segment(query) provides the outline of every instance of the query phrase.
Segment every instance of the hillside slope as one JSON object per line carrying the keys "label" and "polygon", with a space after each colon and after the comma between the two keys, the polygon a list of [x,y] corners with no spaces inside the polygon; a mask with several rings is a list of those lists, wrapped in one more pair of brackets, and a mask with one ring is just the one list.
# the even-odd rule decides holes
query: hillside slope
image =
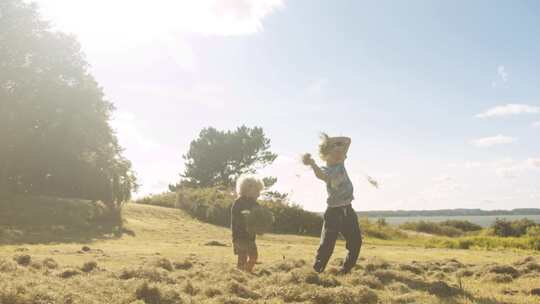
{"label": "hillside slope", "polygon": [[228,229],[197,222],[178,209],[131,204],[124,209],[125,232],[121,237],[107,236],[84,243],[61,243],[6,245],[0,247],[0,303],[148,303],[424,303],[540,303],[540,296],[533,295],[540,282],[540,257],[525,252],[429,249],[406,247],[365,242],[360,264],[351,275],[335,276],[337,266],[345,253],[342,242],[338,243],[332,264],[325,274],[318,275],[311,271],[310,265],[319,240],[315,238],[283,235],[267,235],[257,238],[261,263],[257,265],[255,274],[245,274],[234,269],[234,262]]}

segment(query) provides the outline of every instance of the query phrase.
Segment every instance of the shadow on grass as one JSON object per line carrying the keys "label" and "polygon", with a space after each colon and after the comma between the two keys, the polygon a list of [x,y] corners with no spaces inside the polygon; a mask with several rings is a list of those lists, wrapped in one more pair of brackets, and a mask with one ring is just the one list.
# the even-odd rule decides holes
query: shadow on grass
{"label": "shadow on grass", "polygon": [[462,288],[450,285],[444,281],[439,280],[437,281],[429,281],[419,277],[412,277],[406,274],[393,271],[383,270],[378,270],[373,274],[384,284],[388,284],[392,282],[401,282],[411,289],[429,293],[439,298],[440,303],[453,304],[463,303],[462,299],[465,298],[473,303],[486,304],[505,304],[507,303],[491,298],[477,297]]}
{"label": "shadow on grass", "polygon": [[135,236],[134,232],[125,228],[121,225],[111,225],[96,227],[72,227],[59,225],[57,226],[0,226],[0,245],[44,244],[59,243],[90,243],[98,240],[117,239],[124,235]]}

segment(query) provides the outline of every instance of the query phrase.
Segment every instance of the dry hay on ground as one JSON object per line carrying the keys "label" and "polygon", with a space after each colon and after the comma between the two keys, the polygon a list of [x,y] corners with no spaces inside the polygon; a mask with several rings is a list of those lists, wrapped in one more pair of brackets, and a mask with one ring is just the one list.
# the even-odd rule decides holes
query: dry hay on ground
{"label": "dry hay on ground", "polygon": [[[348,275],[340,276],[330,271],[321,274],[314,272],[305,260],[284,260],[270,264],[263,263],[257,266],[255,273],[250,274],[237,270],[230,264],[203,261],[193,255],[176,260],[159,257],[146,259],[138,264],[115,271],[109,270],[93,261],[88,261],[79,266],[61,265],[49,257],[40,261],[30,256],[24,257],[22,264],[18,253],[12,260],[0,259],[0,303],[16,304],[39,303],[135,303],[140,304],[171,303],[312,303],[316,304],[391,303],[403,304],[410,303],[473,303],[477,302],[496,303],[478,296],[461,284],[461,279],[479,280],[497,286],[518,280],[525,276],[540,275],[535,259],[529,258],[511,265],[490,264],[481,266],[475,265],[465,265],[456,260],[402,263],[398,264],[379,259],[370,259],[362,263]],[[538,288],[515,287],[499,289],[501,296],[515,296],[540,298]],[[339,265],[341,261],[334,261],[331,265]]]}

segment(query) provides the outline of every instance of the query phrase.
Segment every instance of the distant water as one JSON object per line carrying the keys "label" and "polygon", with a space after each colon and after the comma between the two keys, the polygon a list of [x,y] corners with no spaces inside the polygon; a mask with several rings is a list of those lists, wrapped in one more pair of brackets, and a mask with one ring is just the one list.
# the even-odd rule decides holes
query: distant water
{"label": "distant water", "polygon": [[[466,220],[479,225],[483,227],[488,227],[498,218],[509,220],[518,220],[524,218],[532,220],[540,224],[540,215],[487,215],[485,216],[421,216],[399,217],[384,217],[387,223],[394,225],[398,225],[405,222],[418,221],[426,221],[439,222],[447,220]],[[374,220],[379,217],[370,217],[370,220]]]}

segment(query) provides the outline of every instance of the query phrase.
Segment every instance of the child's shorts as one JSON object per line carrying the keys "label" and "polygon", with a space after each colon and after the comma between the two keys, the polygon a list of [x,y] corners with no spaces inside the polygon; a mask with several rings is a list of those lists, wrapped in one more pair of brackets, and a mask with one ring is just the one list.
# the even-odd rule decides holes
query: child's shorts
{"label": "child's shorts", "polygon": [[257,256],[258,252],[257,251],[257,247],[255,241],[256,240],[236,240],[233,242],[234,254],[237,255]]}

